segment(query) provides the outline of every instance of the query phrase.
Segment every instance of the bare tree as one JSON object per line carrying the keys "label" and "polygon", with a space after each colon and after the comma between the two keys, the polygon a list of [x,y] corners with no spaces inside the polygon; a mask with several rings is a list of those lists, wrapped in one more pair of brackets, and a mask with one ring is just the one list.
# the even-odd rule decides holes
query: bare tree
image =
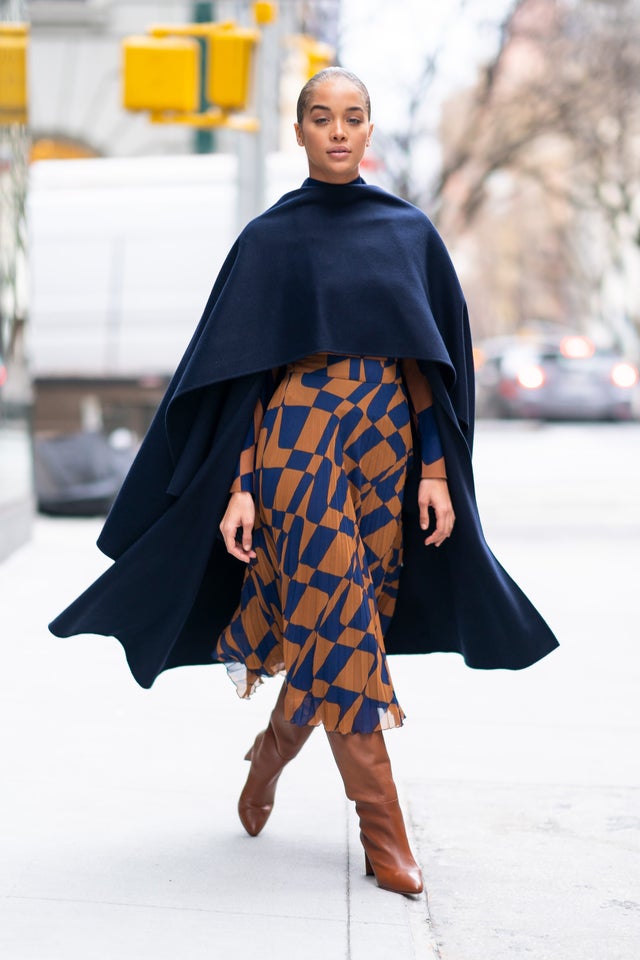
{"label": "bare tree", "polygon": [[406,111],[406,121],[401,129],[396,131],[376,132],[376,138],[380,145],[382,154],[385,158],[385,167],[394,193],[419,206],[423,206],[426,200],[425,193],[426,188],[422,178],[415,173],[416,156],[419,152],[422,141],[433,138],[433,131],[421,121],[423,106],[438,75],[439,65],[444,48],[444,41],[442,40],[425,57],[419,73],[405,99]]}
{"label": "bare tree", "polygon": [[[443,62],[451,47],[449,24],[469,16],[475,0],[456,0],[447,5],[447,24],[431,31],[425,41],[425,50],[416,70],[405,83],[389,75],[389,92],[398,108],[399,123],[396,128],[389,124],[376,126],[375,143],[376,159],[384,169],[386,183],[393,192],[426,209],[431,202],[431,187],[429,181],[429,171],[434,166],[430,160],[424,161],[425,154],[431,157],[438,146],[437,111],[434,106],[437,89],[443,70]],[[398,20],[404,18],[403,30],[410,30],[410,15],[406,7],[401,4],[397,9]],[[375,23],[376,11],[373,4],[367,18]],[[341,38],[344,45],[344,33]]]}
{"label": "bare tree", "polygon": [[[494,59],[485,68],[467,103],[465,121],[450,146],[434,190],[434,198],[440,198],[451,178],[464,168],[474,167],[464,214],[470,220],[482,199],[482,187],[494,171],[512,167],[539,177],[544,172],[526,162],[530,145],[546,135],[557,135],[571,144],[573,160],[581,175],[574,180],[576,203],[599,205],[613,220],[620,214],[633,215],[640,163],[637,145],[640,96],[640,22],[636,0],[586,0],[576,12],[557,0],[518,0],[501,27],[501,43]],[[526,9],[537,14],[520,25],[519,18]],[[517,55],[525,58],[515,70],[513,61]],[[538,18],[543,7],[548,7],[546,16]],[[503,65],[512,53],[506,72]]]}
{"label": "bare tree", "polygon": [[566,269],[575,281],[597,287],[616,270],[627,291],[627,311],[633,299],[633,266],[629,260],[629,250],[640,246],[640,44],[639,0],[587,0],[577,6],[567,0],[518,0],[502,25],[500,45],[492,62],[485,67],[476,86],[460,97],[451,113],[455,119],[443,126],[444,150],[442,170],[434,186],[433,201],[444,228],[454,235],[469,229],[492,201],[491,188],[497,174],[507,174],[514,183],[537,183],[546,198],[556,198],[561,220],[571,213],[573,230],[595,230],[599,235],[586,256],[578,256],[580,245],[571,241],[570,230],[565,230],[563,250],[576,258]]}

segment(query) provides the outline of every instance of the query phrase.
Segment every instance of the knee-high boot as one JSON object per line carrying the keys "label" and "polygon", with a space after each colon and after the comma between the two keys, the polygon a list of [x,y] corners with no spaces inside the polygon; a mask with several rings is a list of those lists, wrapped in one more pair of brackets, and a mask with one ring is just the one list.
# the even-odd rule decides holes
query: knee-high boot
{"label": "knee-high boot", "polygon": [[273,809],[277,781],[285,765],[296,756],[315,728],[311,726],[301,727],[286,721],[284,717],[284,702],[285,686],[283,685],[266,729],[258,734],[254,743],[244,759],[252,761],[247,781],[239,798],[238,811],[240,819],[247,832],[252,836],[257,836],[265,825]]}
{"label": "knee-high boot", "polygon": [[342,734],[327,732],[330,745],[345,787],[347,797],[355,802],[360,824],[360,835],[365,854],[365,866],[367,875],[374,875],[379,886],[384,889],[404,894],[419,894],[423,889],[422,875],[410,849],[393,779],[390,762],[382,733],[362,734]]}

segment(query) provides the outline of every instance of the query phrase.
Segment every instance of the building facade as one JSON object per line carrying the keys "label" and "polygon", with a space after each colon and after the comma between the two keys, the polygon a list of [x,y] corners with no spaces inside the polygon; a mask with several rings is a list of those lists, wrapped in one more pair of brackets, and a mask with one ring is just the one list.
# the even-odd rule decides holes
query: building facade
{"label": "building facade", "polygon": [[[29,537],[33,505],[31,449],[29,428],[31,405],[31,391],[25,356],[25,327],[27,319],[26,246],[26,224],[25,211],[27,187],[28,139],[26,124],[1,110],[0,115],[0,561]],[[25,12],[21,3],[13,1],[0,3],[0,25],[11,24],[24,19]]]}
{"label": "building facade", "polygon": [[[255,103],[263,120],[260,137],[230,131],[198,131],[180,124],[153,125],[146,114],[126,112],[122,104],[122,40],[146,34],[151,25],[232,20],[243,27],[255,25],[251,0],[167,0],[0,0],[0,20],[27,22],[30,31],[28,49],[28,122],[0,122],[0,560],[28,537],[35,503],[32,448],[35,444],[36,478],[40,475],[39,444],[76,431],[110,431],[123,425],[140,437],[161,395],[169,365],[158,362],[151,371],[90,370],[91,350],[82,346],[98,329],[87,310],[75,310],[96,276],[78,266],[72,251],[77,248],[94,269],[109,273],[105,299],[112,327],[118,304],[132,292],[126,282],[134,269],[141,285],[150,270],[138,313],[149,326],[149,344],[157,343],[167,330],[182,341],[187,335],[179,325],[197,321],[198,307],[181,301],[171,322],[161,325],[155,307],[158,261],[174,250],[164,274],[176,296],[186,289],[200,302],[220,256],[216,246],[228,244],[238,226],[273,199],[273,189],[282,189],[281,174],[268,169],[267,154],[278,154],[287,143],[296,151],[292,127],[295,94],[306,77],[303,48],[295,39],[312,32],[319,41],[335,43],[341,0],[279,0],[276,21],[264,27],[253,79]],[[87,170],[65,173],[66,182],[43,192],[42,161],[81,161],[89,157],[117,164],[138,160],[138,183],[117,189],[134,191],[119,231],[127,237],[113,240],[110,257],[91,256],[107,238],[101,218],[117,211],[118,203],[107,202],[84,228],[69,219],[69,209],[76,209]],[[155,196],[153,210],[161,221],[170,196],[199,192],[201,209],[172,211],[134,262],[140,230],[125,219]],[[57,222],[55,239],[44,214],[28,218],[34,203],[64,203],[67,196],[71,205]],[[63,304],[60,321],[48,330],[68,369],[65,377],[48,357],[42,330]],[[193,164],[180,173],[180,163],[195,160],[194,154],[221,154],[193,181]],[[233,172],[227,177],[223,203],[209,197],[226,157]],[[301,156],[282,158],[286,175],[301,179],[306,169]],[[117,187],[98,183],[87,188],[93,199]],[[205,238],[195,252],[180,242],[182,236]],[[95,313],[102,303],[99,283],[90,302]],[[93,226],[89,241],[77,247],[81,230]],[[127,348],[127,361],[135,366],[141,352]],[[167,179],[166,193],[148,176]],[[252,194],[244,208],[232,198]],[[153,218],[141,213],[143,226]],[[300,175],[291,166],[299,159]],[[262,191],[254,187],[262,177]]]}

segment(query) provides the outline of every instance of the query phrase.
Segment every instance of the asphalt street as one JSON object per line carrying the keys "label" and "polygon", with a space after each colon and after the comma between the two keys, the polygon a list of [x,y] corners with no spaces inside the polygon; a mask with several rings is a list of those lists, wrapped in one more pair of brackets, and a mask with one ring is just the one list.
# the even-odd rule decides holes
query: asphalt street
{"label": "asphalt street", "polygon": [[321,730],[281,778],[275,811],[264,833],[255,840],[244,835],[234,809],[247,769],[242,757],[271,710],[278,681],[264,685],[251,702],[239,702],[221,667],[186,668],[163,675],[150,692],[136,687],[114,639],[90,637],[56,640],[46,632],[46,622],[108,565],[94,546],[99,521],[38,519],[32,542],[0,565],[0,598],[4,668],[0,677],[0,727],[3,785],[0,795],[0,956],[5,960],[147,960],[219,958],[390,960],[512,960],[636,960],[640,938],[640,814],[638,606],[640,591],[640,425],[547,425],[481,422],[475,456],[478,497],[487,537],[500,561],[536,603],[561,640],[561,648],[526,672],[474,672],[452,655],[392,659],[391,668],[408,723],[386,736],[414,845],[424,871],[428,895],[414,901],[381,891],[364,873],[354,814],[346,802]]}

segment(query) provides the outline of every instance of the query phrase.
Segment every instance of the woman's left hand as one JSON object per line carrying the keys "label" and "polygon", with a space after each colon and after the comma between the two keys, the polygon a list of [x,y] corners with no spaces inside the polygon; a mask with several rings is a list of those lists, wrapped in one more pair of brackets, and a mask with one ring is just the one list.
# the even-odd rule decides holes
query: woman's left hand
{"label": "woman's left hand", "polygon": [[455,520],[455,516],[450,496],[447,481],[440,479],[420,479],[418,491],[418,501],[420,516],[420,525],[423,530],[428,529],[430,523],[429,508],[433,508],[436,520],[436,528],[425,541],[425,545],[434,545],[438,547],[451,535]]}

